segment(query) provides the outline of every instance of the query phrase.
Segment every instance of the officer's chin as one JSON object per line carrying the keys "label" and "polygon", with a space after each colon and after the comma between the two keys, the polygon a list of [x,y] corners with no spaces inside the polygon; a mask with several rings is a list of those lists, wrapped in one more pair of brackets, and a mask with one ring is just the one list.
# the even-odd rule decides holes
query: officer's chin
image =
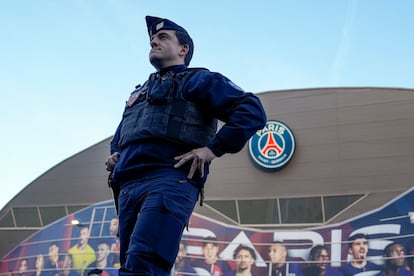
{"label": "officer's chin", "polygon": [[160,71],[162,68],[163,70],[160,58],[156,57],[154,54],[150,54],[149,61],[150,59],[150,62],[157,71]]}

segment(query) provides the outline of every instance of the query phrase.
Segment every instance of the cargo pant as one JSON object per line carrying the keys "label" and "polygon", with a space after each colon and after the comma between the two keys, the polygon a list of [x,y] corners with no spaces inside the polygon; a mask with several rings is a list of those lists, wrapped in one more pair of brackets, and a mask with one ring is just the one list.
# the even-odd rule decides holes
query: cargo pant
{"label": "cargo pant", "polygon": [[171,170],[154,174],[122,184],[118,200],[119,214],[120,254],[121,267],[118,275],[151,275],[158,276],[169,275],[175,261],[183,231],[188,224],[189,219],[197,201],[199,192],[199,184],[187,179],[185,171]]}

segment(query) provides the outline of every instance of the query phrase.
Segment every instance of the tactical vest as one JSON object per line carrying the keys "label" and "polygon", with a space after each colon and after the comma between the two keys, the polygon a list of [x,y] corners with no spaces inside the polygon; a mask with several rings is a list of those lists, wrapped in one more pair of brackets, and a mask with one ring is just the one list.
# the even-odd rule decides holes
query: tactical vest
{"label": "tactical vest", "polygon": [[207,110],[193,102],[185,100],[183,96],[183,92],[188,80],[198,71],[207,69],[194,69],[196,68],[177,73],[170,72],[163,76],[156,73],[151,74],[149,80],[142,86],[137,86],[135,91],[131,95],[132,99],[137,98],[134,102],[130,101],[126,107],[123,116],[119,144],[121,149],[132,143],[136,143],[145,139],[158,138],[168,139],[174,142],[195,147],[199,147],[206,146],[213,138],[217,129],[217,120],[208,114]]}

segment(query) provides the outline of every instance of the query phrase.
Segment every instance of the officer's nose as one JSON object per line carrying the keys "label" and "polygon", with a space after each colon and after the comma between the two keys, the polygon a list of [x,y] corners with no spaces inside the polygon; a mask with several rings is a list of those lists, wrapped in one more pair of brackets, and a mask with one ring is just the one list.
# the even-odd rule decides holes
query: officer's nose
{"label": "officer's nose", "polygon": [[150,42],[151,47],[157,46],[158,44],[158,40],[156,38],[152,38]]}

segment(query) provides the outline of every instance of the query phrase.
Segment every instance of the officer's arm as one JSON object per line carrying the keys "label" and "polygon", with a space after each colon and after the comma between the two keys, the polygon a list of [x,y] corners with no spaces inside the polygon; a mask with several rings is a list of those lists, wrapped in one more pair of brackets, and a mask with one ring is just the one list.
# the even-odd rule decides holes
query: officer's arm
{"label": "officer's arm", "polygon": [[121,124],[123,123],[120,123],[111,141],[110,146],[110,155],[107,159],[105,163],[107,171],[112,172],[115,166],[118,161],[120,154],[120,149],[118,145],[118,143],[120,138],[120,134]]}
{"label": "officer's arm", "polygon": [[241,150],[249,138],[258,130],[263,128],[266,123],[266,115],[263,107],[258,97],[251,93],[246,93],[228,79],[220,74],[208,72],[209,73],[201,72],[202,76],[195,80],[189,90],[189,96],[202,105],[214,116],[225,123],[217,133],[213,140],[207,146],[218,158],[226,153],[235,153]]}
{"label": "officer's arm", "polygon": [[110,153],[112,154],[116,152],[120,152],[119,145],[118,147],[120,136],[120,132],[122,123],[121,122],[118,126],[116,131],[111,141],[110,146]]}

